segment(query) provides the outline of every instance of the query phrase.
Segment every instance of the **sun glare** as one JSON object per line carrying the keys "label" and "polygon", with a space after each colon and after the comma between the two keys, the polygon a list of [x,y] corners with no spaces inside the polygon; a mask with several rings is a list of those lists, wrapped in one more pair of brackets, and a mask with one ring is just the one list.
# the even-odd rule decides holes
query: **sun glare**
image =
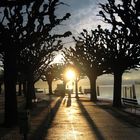
{"label": "sun glare", "polygon": [[66,78],[69,80],[73,80],[75,77],[75,72],[72,70],[68,70],[66,73]]}

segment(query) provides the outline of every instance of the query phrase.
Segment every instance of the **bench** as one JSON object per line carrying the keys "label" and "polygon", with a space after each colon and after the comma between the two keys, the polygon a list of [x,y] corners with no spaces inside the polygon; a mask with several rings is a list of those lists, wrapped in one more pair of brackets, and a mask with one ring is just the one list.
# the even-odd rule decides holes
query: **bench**
{"label": "bench", "polygon": [[131,113],[133,108],[135,109],[135,114],[136,112],[136,110],[140,108],[140,104],[139,106],[137,99],[126,98],[122,98],[122,100],[123,104],[131,107]]}

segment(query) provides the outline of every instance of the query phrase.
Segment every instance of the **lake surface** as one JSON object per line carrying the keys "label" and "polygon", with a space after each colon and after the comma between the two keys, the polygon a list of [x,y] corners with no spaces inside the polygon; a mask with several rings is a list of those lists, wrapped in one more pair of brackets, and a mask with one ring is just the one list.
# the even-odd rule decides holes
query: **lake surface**
{"label": "lake surface", "polygon": [[[136,97],[139,103],[140,103],[140,84],[136,84],[134,81],[130,80],[123,80],[122,89],[122,97],[126,96],[128,98],[133,98],[133,94],[132,85],[134,85]],[[113,99],[113,81],[109,80],[108,81],[104,80],[97,80],[97,85],[99,88],[99,95],[98,97],[102,98]],[[83,93],[85,89],[90,89],[90,87],[89,80],[87,79],[81,79],[78,83],[78,90],[80,86],[82,91]],[[42,90],[46,93],[48,93],[48,87],[47,82],[39,81],[40,82],[36,83],[36,88],[40,88]],[[59,84],[63,82],[61,81],[54,81],[53,84],[53,90],[55,90],[57,86],[57,84]],[[73,85],[73,91],[75,91],[75,84],[71,84],[73,83],[73,81],[68,83],[70,88],[71,85]]]}
{"label": "lake surface", "polygon": [[[132,85],[134,85],[136,96],[137,99],[140,104],[140,70],[132,70],[128,72],[123,74],[122,79],[122,96],[127,96],[127,98],[132,98],[133,94]],[[114,79],[113,75],[109,74],[104,74],[106,75],[99,76],[97,79],[97,85],[99,88],[100,97],[99,95],[98,97],[104,98],[113,99],[113,82],[114,84],[113,77]],[[90,89],[90,85],[89,80],[86,76],[84,79],[79,80],[78,85],[78,90],[80,86],[81,91],[84,92],[84,89]],[[47,82],[44,82],[40,80],[35,84],[36,88],[41,88],[46,93],[48,93],[48,86]],[[66,87],[71,87],[75,92],[75,86],[74,81],[72,81],[67,83],[68,86]],[[53,90],[55,90],[58,84],[62,83],[62,81],[58,80],[60,81],[54,81],[53,84]]]}
{"label": "lake surface", "polygon": [[[99,85],[99,93],[100,93],[99,97],[108,98],[109,99],[113,99],[113,85]],[[132,89],[132,85],[122,85],[122,97],[133,98],[133,91],[131,91]],[[135,90],[136,98],[140,104],[140,84],[135,84],[134,86]]]}

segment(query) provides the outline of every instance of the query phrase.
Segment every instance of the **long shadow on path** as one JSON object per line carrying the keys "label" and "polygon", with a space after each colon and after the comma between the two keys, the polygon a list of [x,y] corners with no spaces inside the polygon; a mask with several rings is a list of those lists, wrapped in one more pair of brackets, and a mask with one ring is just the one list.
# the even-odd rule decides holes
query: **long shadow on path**
{"label": "long shadow on path", "polygon": [[[92,128],[93,132],[95,132],[97,139],[99,139],[99,140],[105,140],[104,136],[102,135],[102,133],[100,132],[99,128],[96,125],[85,108],[84,105],[81,103],[80,99],[77,101],[83,114],[86,118],[89,124],[90,124],[90,126]],[[88,102],[87,100],[84,101]],[[89,102],[90,102],[90,101]]]}
{"label": "long shadow on path", "polygon": [[103,109],[117,119],[119,119],[122,123],[126,123],[125,122],[131,125],[136,127],[140,127],[140,116],[139,116],[135,114],[124,111],[124,110],[123,106],[122,108],[116,108],[109,105],[99,105],[100,108]]}
{"label": "long shadow on path", "polygon": [[[133,115],[125,112],[121,109],[119,109],[112,107],[111,103],[107,103],[103,101],[99,101],[95,103],[93,103],[85,98],[81,97],[78,101],[78,103],[81,109],[83,114],[86,118],[90,125],[93,131],[96,135],[98,140],[104,140],[110,137],[112,137],[118,139],[139,139],[140,124],[140,120]],[[129,133],[133,130],[137,130],[133,133]],[[95,113],[95,117],[94,115]],[[100,114],[97,114],[98,113]]]}

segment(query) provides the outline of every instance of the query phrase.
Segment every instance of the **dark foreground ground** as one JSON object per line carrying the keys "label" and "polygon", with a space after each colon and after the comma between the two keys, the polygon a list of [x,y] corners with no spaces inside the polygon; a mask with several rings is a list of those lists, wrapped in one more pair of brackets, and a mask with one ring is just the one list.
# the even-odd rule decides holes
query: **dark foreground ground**
{"label": "dark foreground ground", "polygon": [[[57,96],[51,96],[47,95],[47,97],[45,94],[41,94],[36,96],[38,97],[39,101],[32,106],[34,106],[32,110],[30,110],[29,114],[30,114],[28,118],[29,122],[29,127],[30,129],[28,135],[28,140],[32,140],[36,139],[40,140],[42,136],[44,130],[45,127],[46,129],[49,124],[55,113],[61,102],[62,98],[61,98]],[[17,127],[11,128],[7,128],[3,127],[2,122],[3,124],[4,112],[4,96],[2,95],[0,95],[0,140],[21,140],[25,139],[24,134],[20,132],[20,129],[19,124]],[[17,96],[18,102],[18,112],[22,112],[25,105],[24,97],[22,96]],[[23,120],[23,127],[24,125],[25,124]],[[24,121],[24,118],[23,119]]]}
{"label": "dark foreground ground", "polygon": [[[140,140],[140,112],[133,110],[131,113],[131,109],[116,109],[112,107],[112,103],[108,100],[102,99],[95,103],[89,101],[89,98],[85,95],[79,95],[79,100],[76,99],[74,94],[71,98],[66,97],[62,98],[58,97],[52,97],[49,107],[45,100],[38,102],[35,109],[31,111],[31,115],[30,119],[31,127],[30,132],[28,135],[28,140]],[[22,134],[19,133],[19,129],[18,127],[11,129],[1,128],[0,129],[0,140],[21,140],[24,138]],[[2,119],[2,110],[0,116],[0,122]]]}

